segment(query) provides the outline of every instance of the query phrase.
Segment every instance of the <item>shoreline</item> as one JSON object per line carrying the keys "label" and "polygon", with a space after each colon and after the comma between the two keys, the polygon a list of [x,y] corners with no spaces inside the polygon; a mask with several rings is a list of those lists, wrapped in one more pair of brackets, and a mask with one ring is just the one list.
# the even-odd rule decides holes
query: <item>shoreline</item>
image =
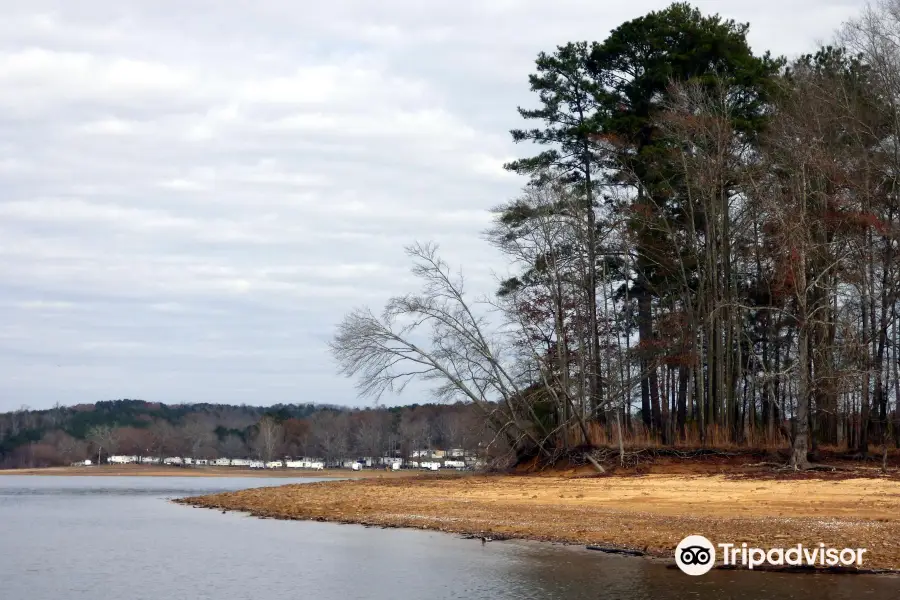
{"label": "shoreline", "polygon": [[356,479],[376,477],[398,478],[419,475],[417,471],[386,472],[371,469],[358,471],[347,469],[328,469],[319,471],[283,468],[279,469],[253,469],[237,467],[220,467],[212,466],[190,467],[143,465],[103,465],[87,467],[50,467],[27,469],[12,469],[0,470],[0,476],[128,476],[151,477],[219,477],[297,479],[318,478],[349,478]]}
{"label": "shoreline", "polygon": [[512,539],[579,545],[591,550],[634,555],[672,563],[673,549],[686,535],[701,534],[716,542],[745,542],[760,547],[816,546],[820,541],[830,546],[869,548],[862,568],[836,568],[755,567],[759,571],[814,573],[897,574],[900,563],[900,482],[879,479],[805,480],[774,481],[729,479],[719,475],[693,476],[656,475],[585,478],[469,475],[458,477],[421,475],[403,478],[375,478],[288,485],[178,499],[172,502],[195,507],[246,513],[259,518],[320,521],[387,528],[407,528],[445,532],[473,538]]}

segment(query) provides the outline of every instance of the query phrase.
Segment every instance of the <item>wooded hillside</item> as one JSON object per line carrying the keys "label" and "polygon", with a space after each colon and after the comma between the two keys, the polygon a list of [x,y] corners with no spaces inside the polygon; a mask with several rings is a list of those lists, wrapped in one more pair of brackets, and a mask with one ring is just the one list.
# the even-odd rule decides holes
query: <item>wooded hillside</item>
{"label": "wooded hillside", "polygon": [[470,407],[462,405],[416,405],[393,408],[352,409],[311,404],[262,407],[212,404],[171,405],[133,400],[117,400],[39,411],[24,409],[0,415],[0,468],[36,467],[64,465],[100,454],[104,460],[110,454],[145,456],[172,456],[210,459],[220,457],[236,458],[257,457],[266,460],[288,456],[313,456],[333,460],[366,456],[409,456],[414,449],[453,448],[476,450],[490,432],[486,432]]}

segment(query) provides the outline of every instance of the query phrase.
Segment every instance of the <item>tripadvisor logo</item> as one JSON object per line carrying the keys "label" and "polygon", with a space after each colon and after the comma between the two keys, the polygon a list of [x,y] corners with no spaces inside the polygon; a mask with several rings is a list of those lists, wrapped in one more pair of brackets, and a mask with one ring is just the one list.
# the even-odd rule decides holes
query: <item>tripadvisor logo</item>
{"label": "tripadvisor logo", "polygon": [[699,535],[690,535],[682,540],[675,549],[675,558],[677,566],[685,573],[692,576],[697,576],[702,575],[711,570],[715,563],[715,549],[712,543],[706,537]]}
{"label": "tripadvisor logo", "polygon": [[716,546],[721,549],[722,564],[734,566],[741,565],[751,570],[765,564],[780,566],[784,565],[820,567],[847,566],[862,566],[863,554],[868,551],[863,548],[833,548],[821,543],[812,547],[805,547],[801,544],[787,548],[772,548],[768,550],[748,546],[748,544],[720,543],[715,545],[702,535],[690,535],[682,540],[675,549],[676,564],[684,573],[694,576],[702,575],[710,571],[716,564]]}

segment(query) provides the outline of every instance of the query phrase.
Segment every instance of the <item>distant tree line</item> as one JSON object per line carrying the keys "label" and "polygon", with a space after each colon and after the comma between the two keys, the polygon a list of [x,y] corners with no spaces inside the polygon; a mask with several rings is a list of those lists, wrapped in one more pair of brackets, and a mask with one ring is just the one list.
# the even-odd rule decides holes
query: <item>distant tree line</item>
{"label": "distant tree line", "polygon": [[[171,405],[133,400],[115,400],[69,407],[57,406],[48,410],[30,410],[24,407],[16,411],[0,414],[0,468],[39,467],[65,465],[86,459],[105,461],[113,453],[140,457],[249,458],[268,460],[284,457],[312,456],[332,460],[384,456],[409,457],[414,450],[459,448],[474,452],[489,446],[492,436],[472,407],[462,404],[437,405],[432,404],[387,408],[354,409],[311,404],[262,407],[209,404]],[[509,449],[495,445],[494,452],[501,454]]]}
{"label": "distant tree line", "polygon": [[462,276],[441,259],[434,244],[417,244],[408,248],[421,289],[391,299],[383,310],[356,309],[341,322],[331,347],[343,373],[356,379],[363,396],[401,388],[414,378],[432,382],[441,398],[470,402],[519,459],[537,456],[552,460],[576,449],[611,444],[780,446],[789,449],[791,466],[804,469],[817,446],[847,448],[862,454],[900,444],[900,144],[900,0],[880,0],[844,25],[833,44],[791,61],[750,51],[746,26],[678,3],[618,26],[603,42],[571,42],[539,56],[530,83],[537,105],[518,111],[533,126],[512,132],[513,141],[540,145],[542,152],[506,166],[529,179],[520,197],[497,207],[486,239],[507,259],[510,272],[493,296],[477,300],[467,295]]}

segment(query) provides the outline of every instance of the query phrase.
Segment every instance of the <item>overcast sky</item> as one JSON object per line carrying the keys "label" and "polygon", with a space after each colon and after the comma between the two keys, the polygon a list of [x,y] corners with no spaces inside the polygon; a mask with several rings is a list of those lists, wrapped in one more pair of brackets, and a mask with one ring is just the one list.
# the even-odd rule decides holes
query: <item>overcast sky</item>
{"label": "overcast sky", "polygon": [[[527,81],[536,54],[571,40],[602,40],[611,28],[668,2],[575,0],[330,0],[324,3],[283,0],[65,0],[57,2],[1,0],[0,31],[0,383],[0,412],[25,404],[35,408],[127,397],[166,402],[324,402],[359,405],[350,382],[336,375],[325,344],[344,312],[362,303],[378,308],[389,295],[409,289],[403,245],[416,240],[439,242],[448,261],[462,266],[476,287],[491,288],[491,270],[500,266],[479,234],[488,224],[488,208],[515,196],[523,181],[502,171],[501,164],[524,150],[512,146],[507,131],[519,125],[515,106],[532,103]],[[852,0],[724,0],[694,3],[704,10],[751,23],[750,40],[755,50],[792,55],[812,49],[864,3]],[[427,401],[427,395],[407,393],[389,403]]]}

